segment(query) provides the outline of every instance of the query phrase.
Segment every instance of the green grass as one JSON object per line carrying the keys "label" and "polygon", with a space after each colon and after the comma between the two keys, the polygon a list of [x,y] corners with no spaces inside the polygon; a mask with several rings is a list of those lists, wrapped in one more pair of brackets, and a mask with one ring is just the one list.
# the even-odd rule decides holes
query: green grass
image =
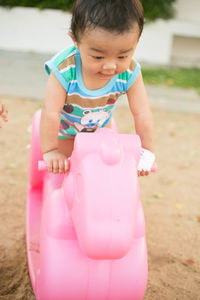
{"label": "green grass", "polygon": [[200,94],[200,68],[193,68],[189,69],[185,68],[150,68],[144,67],[142,70],[144,81],[144,82],[148,84],[159,85],[164,85],[170,87],[179,87],[189,89],[189,88],[194,89],[196,89],[199,94]]}

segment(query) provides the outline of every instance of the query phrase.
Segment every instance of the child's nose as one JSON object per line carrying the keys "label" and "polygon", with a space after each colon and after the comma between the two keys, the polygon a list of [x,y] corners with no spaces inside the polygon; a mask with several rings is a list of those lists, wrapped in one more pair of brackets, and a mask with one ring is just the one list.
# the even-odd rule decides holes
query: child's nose
{"label": "child's nose", "polygon": [[115,70],[116,69],[116,65],[113,61],[113,63],[108,63],[104,64],[103,69],[106,70]]}

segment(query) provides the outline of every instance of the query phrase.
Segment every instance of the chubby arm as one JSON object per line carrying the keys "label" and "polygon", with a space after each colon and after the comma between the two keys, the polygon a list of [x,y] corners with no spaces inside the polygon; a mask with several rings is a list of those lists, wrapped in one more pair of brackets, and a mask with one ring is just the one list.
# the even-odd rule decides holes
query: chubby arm
{"label": "chubby arm", "polygon": [[44,160],[47,161],[48,171],[56,173],[59,172],[63,172],[65,165],[67,168],[66,157],[64,154],[59,151],[58,146],[58,134],[60,122],[60,114],[65,102],[66,92],[59,82],[56,77],[52,72],[48,80],[45,96],[44,104],[42,110],[40,128],[40,138],[43,155]]}
{"label": "chubby arm", "polygon": [[[131,86],[127,93],[130,109],[134,118],[135,128],[136,132],[140,137],[142,145],[142,148],[146,149],[153,153],[155,151],[154,146],[154,127],[152,115],[148,99],[144,85],[142,76],[141,71],[140,73],[134,84]],[[148,172],[143,172],[138,175],[148,175]],[[148,152],[150,155],[152,154]]]}

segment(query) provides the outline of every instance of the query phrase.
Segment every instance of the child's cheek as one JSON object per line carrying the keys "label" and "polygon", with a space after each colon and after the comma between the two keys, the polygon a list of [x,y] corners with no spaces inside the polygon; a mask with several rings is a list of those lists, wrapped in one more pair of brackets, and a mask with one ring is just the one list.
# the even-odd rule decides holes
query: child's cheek
{"label": "child's cheek", "polygon": [[90,69],[92,73],[94,73],[99,72],[101,68],[100,65],[101,64],[96,64],[94,63],[90,65]]}

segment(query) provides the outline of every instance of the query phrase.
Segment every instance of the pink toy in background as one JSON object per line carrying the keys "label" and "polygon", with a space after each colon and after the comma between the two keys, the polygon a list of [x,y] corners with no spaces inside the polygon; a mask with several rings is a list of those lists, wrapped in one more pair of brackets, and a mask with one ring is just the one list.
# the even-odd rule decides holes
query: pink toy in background
{"label": "pink toy in background", "polygon": [[[140,141],[138,135],[119,134],[107,128],[100,129],[94,133],[81,133],[76,136],[73,152],[70,161],[70,171],[65,175],[48,173],[46,170],[38,171],[38,161],[42,160],[39,138],[40,111],[37,111],[33,119],[30,162],[30,170],[27,205],[27,251],[29,272],[34,292],[37,300],[141,300],[145,293],[147,281],[147,253],[145,235],[145,224],[143,211],[139,196],[139,189],[137,173],[137,167],[141,148]],[[44,164],[40,163],[41,170]]]}

